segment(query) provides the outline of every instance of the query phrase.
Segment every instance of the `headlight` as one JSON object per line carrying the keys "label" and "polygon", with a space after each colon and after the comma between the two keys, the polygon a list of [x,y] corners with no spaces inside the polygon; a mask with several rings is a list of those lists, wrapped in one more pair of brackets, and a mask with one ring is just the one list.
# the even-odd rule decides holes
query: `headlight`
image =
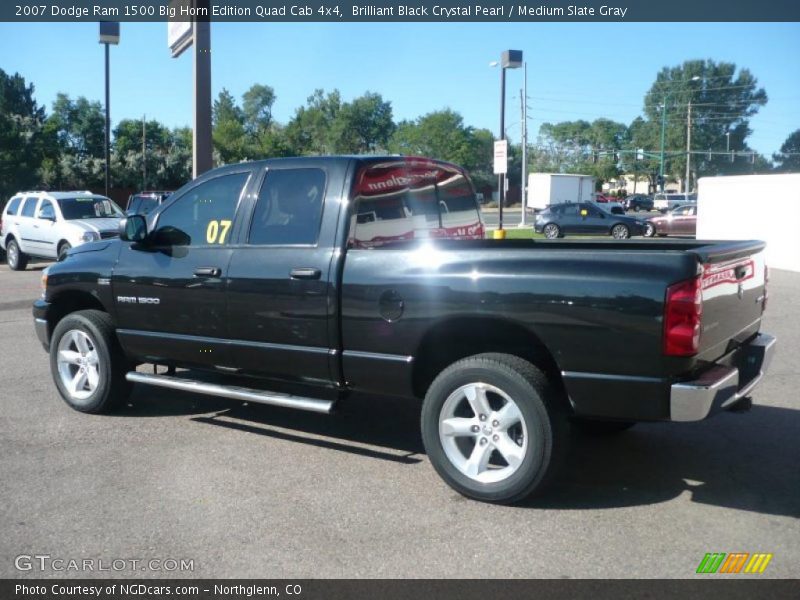
{"label": "headlight", "polygon": [[99,233],[95,232],[88,231],[83,233],[80,240],[84,243],[96,241],[100,239]]}

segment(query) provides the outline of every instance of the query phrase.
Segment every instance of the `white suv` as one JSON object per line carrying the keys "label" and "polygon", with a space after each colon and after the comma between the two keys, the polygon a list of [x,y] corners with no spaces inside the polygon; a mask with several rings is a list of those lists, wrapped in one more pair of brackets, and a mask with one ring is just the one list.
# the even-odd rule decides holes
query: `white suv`
{"label": "white suv", "polygon": [[697,193],[692,193],[688,194],[682,193],[657,193],[654,197],[654,208],[664,213],[673,209],[681,205],[695,203],[697,200]]}
{"label": "white suv", "polygon": [[119,207],[108,198],[88,192],[23,192],[17,194],[9,200],[0,218],[0,244],[5,250],[9,267],[14,270],[24,270],[30,257],[61,259],[69,249],[84,243],[117,237],[119,221],[123,214]]}

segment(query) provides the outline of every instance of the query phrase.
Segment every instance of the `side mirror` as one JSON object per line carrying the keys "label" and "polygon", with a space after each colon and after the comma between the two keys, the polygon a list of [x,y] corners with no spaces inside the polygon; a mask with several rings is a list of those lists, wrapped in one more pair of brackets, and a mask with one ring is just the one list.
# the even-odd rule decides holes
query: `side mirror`
{"label": "side mirror", "polygon": [[132,215],[125,218],[121,219],[119,226],[120,239],[124,241],[135,242],[142,242],[147,236],[147,224],[145,219],[140,215]]}

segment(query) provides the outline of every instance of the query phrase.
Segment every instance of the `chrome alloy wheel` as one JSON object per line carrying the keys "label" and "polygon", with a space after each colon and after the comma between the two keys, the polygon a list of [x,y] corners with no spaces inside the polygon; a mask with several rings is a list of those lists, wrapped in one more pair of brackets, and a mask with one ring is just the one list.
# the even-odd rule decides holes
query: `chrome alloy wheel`
{"label": "chrome alloy wheel", "polygon": [[630,235],[628,228],[622,224],[616,224],[612,229],[612,234],[613,238],[618,239],[629,239]]}
{"label": "chrome alloy wheel", "polygon": [[525,458],[528,447],[528,432],[523,416],[517,405],[509,395],[497,387],[483,383],[471,383],[454,390],[443,404],[439,420],[439,438],[447,458],[461,473],[473,480],[482,483],[493,483],[505,480],[516,472]]}
{"label": "chrome alloy wheel", "polygon": [[558,237],[560,232],[558,226],[553,224],[547,224],[544,229],[544,234],[547,239],[554,239]]}
{"label": "chrome alloy wheel", "polygon": [[652,222],[647,222],[645,226],[645,230],[644,235],[646,237],[653,237],[655,234],[655,228]]}
{"label": "chrome alloy wheel", "polygon": [[89,398],[96,390],[100,379],[99,364],[99,358],[96,345],[89,335],[83,331],[74,329],[66,332],[59,341],[57,361],[58,371],[63,387],[72,399],[80,401]]}
{"label": "chrome alloy wheel", "polygon": [[17,245],[14,241],[8,244],[6,253],[7,255],[7,263],[14,269],[16,268],[19,258],[19,250]]}

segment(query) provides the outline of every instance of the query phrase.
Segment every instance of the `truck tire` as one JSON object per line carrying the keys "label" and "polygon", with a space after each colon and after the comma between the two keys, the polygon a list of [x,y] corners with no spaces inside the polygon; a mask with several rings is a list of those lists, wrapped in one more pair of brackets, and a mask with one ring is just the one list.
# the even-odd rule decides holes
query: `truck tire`
{"label": "truck tire", "polygon": [[50,347],[50,358],[51,372],[57,388],[62,397],[69,406],[78,411],[88,413],[108,413],[115,405],[128,397],[132,386],[125,378],[128,365],[116,338],[110,315],[98,310],[85,310],[69,314],[60,321],[53,332]]}
{"label": "truck tire", "polygon": [[567,422],[563,407],[554,389],[543,373],[532,364],[516,356],[491,353],[477,355],[458,361],[441,372],[428,389],[422,409],[421,424],[424,446],[434,468],[447,484],[463,495],[477,500],[496,503],[513,503],[543,490],[551,479],[566,450],[567,436]]}
{"label": "truck tire", "polygon": [[6,257],[9,268],[15,271],[21,271],[26,269],[28,262],[28,256],[22,253],[16,240],[11,238],[7,243],[6,250]]}
{"label": "truck tire", "polygon": [[602,436],[618,434],[628,430],[634,426],[637,422],[623,421],[611,421],[584,419],[575,418],[571,422],[573,428],[582,434],[594,436]]}

